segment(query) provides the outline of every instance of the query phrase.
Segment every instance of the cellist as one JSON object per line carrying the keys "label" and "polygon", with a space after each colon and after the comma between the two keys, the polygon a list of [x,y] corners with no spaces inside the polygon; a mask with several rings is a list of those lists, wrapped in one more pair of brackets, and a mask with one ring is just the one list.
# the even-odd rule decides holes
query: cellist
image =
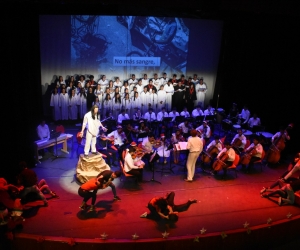
{"label": "cellist", "polygon": [[211,163],[213,163],[214,158],[222,151],[223,147],[222,142],[221,142],[219,137],[217,134],[215,137],[214,135],[214,140],[211,141],[208,145],[205,152],[209,155],[210,158],[211,156]]}
{"label": "cellist", "polygon": [[[259,140],[257,136],[255,136],[251,145],[247,148],[245,150],[246,153],[244,154],[249,154],[250,158],[248,166],[244,164],[242,164],[242,168],[245,169],[246,169],[247,166],[247,170],[251,169],[253,167],[253,163],[261,159],[262,158],[263,148],[261,144],[260,145]],[[241,159],[244,157],[243,155]]]}
{"label": "cellist", "polygon": [[[217,156],[216,160],[213,165],[213,169],[214,168],[213,174],[217,174],[218,171],[223,169],[224,173],[224,175],[226,175],[228,166],[229,167],[232,166],[236,156],[235,152],[230,143],[230,141],[225,141],[224,144],[225,147],[220,152]],[[214,164],[218,161],[219,162],[221,162],[221,168],[218,167],[214,167],[218,164]]]}
{"label": "cellist", "polygon": [[272,142],[273,144],[276,140],[277,139],[281,137],[285,142],[288,140],[290,140],[290,136],[288,135],[287,130],[284,129],[284,127],[280,127],[280,131],[274,134],[274,136],[272,138]]}
{"label": "cellist", "polygon": [[245,147],[247,141],[246,137],[243,133],[242,129],[239,129],[238,128],[237,133],[234,137],[231,142],[232,147],[237,151],[235,152],[239,154],[244,151],[244,147]]}

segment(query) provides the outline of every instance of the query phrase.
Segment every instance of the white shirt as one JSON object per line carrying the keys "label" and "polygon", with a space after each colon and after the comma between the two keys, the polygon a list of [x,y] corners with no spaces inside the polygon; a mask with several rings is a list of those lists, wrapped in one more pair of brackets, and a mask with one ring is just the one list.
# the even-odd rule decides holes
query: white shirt
{"label": "white shirt", "polygon": [[254,127],[252,126],[260,126],[261,124],[260,118],[256,117],[258,118],[251,117],[248,122],[249,127],[252,128]]}
{"label": "white shirt", "polygon": [[128,114],[126,113],[123,115],[122,113],[118,115],[118,123],[121,124],[122,124],[122,121],[125,120],[129,120],[130,118]]}
{"label": "white shirt", "polygon": [[148,121],[155,121],[156,119],[156,115],[153,111],[150,115],[150,112],[147,112],[145,113],[143,118],[147,120]]}
{"label": "white shirt", "polygon": [[231,161],[233,162],[235,158],[235,151],[231,148],[230,148],[227,150],[226,146],[225,148],[221,150],[217,157],[219,160],[219,158],[223,153],[227,152],[228,156],[228,157],[227,161]]}
{"label": "white shirt", "polygon": [[139,167],[134,165],[134,159],[133,161],[132,157],[129,152],[128,152],[125,157],[124,162],[124,168],[125,172],[129,172],[132,169],[139,169]]}
{"label": "white shirt", "polygon": [[161,110],[157,115],[157,121],[162,121],[164,117],[169,117],[167,112],[162,112]]}
{"label": "white shirt", "polygon": [[262,156],[263,148],[261,144],[259,143],[256,145],[253,143],[244,151],[249,152],[254,148],[255,148],[256,152],[256,154],[251,155],[257,157],[261,158]]}
{"label": "white shirt", "polygon": [[113,131],[106,136],[110,137],[114,137],[114,145],[118,145],[120,146],[124,144],[124,140],[126,139],[126,136],[124,132],[123,131],[120,135],[117,130],[115,130]]}
{"label": "white shirt", "polygon": [[189,151],[190,152],[202,152],[203,148],[203,144],[202,140],[198,137],[197,136],[193,137],[192,136],[188,138],[187,147],[187,148]]}
{"label": "white shirt", "polygon": [[44,124],[44,126],[40,125],[37,128],[37,132],[38,136],[41,140],[43,139],[47,139],[45,138],[49,139],[50,137],[50,132],[49,128],[47,124]]}
{"label": "white shirt", "polygon": [[249,110],[247,110],[243,109],[240,115],[241,118],[245,120],[244,123],[247,123],[250,117],[250,114]]}
{"label": "white shirt", "polygon": [[222,151],[223,147],[222,149],[222,144],[219,140],[216,144],[216,141],[214,140],[210,142],[207,147],[207,150],[211,148],[212,147],[217,147],[217,148],[219,152]]}
{"label": "white shirt", "polygon": [[178,128],[182,130],[182,132],[186,134],[187,132],[188,134],[189,129],[190,128],[186,126],[184,122],[180,123],[180,125],[179,123]]}
{"label": "white shirt", "polygon": [[190,117],[190,115],[188,111],[183,111],[179,114],[182,116],[187,117],[185,118]]}
{"label": "white shirt", "polygon": [[193,117],[202,116],[203,115],[203,111],[200,109],[198,110],[197,108],[192,111],[192,115]]}

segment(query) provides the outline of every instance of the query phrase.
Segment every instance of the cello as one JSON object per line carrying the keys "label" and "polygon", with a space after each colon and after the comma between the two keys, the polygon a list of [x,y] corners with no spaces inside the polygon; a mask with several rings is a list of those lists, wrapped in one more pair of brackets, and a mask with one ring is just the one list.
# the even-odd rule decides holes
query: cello
{"label": "cello", "polygon": [[217,160],[213,163],[213,167],[212,165],[214,171],[218,171],[224,169],[222,168],[226,166],[225,160],[226,161],[229,157],[229,156],[227,152],[223,152],[220,156],[220,157],[216,159]]}
{"label": "cello", "polygon": [[266,155],[265,160],[266,158],[267,163],[274,164],[278,163],[280,159],[281,155],[281,153],[284,149],[286,145],[285,144],[285,139],[284,137],[289,134],[287,134],[287,129],[292,128],[294,124],[290,124],[283,132],[280,136],[275,139],[272,144],[269,148]]}
{"label": "cello", "polygon": [[241,158],[239,162],[239,164],[246,165],[248,165],[250,162],[251,158],[255,153],[256,155],[256,151],[255,147],[251,148],[250,150],[246,151],[246,152]]}
{"label": "cello", "polygon": [[205,151],[203,151],[203,153],[201,157],[201,161],[204,163],[208,163],[211,162],[212,158],[212,155],[220,153],[219,152],[217,146],[213,146],[211,147]]}

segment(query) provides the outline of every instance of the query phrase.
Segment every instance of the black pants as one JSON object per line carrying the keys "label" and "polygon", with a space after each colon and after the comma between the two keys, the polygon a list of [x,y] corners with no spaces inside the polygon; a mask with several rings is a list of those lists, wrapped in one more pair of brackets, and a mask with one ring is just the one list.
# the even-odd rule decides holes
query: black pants
{"label": "black pants", "polygon": [[143,179],[143,169],[142,168],[138,169],[132,169],[126,173],[136,176],[138,181],[142,181]]}
{"label": "black pants", "polygon": [[84,190],[80,187],[78,190],[79,197],[80,196],[84,198],[83,201],[86,202],[90,199],[92,198],[92,200],[91,204],[93,205],[95,204],[96,198],[97,190],[91,191]]}

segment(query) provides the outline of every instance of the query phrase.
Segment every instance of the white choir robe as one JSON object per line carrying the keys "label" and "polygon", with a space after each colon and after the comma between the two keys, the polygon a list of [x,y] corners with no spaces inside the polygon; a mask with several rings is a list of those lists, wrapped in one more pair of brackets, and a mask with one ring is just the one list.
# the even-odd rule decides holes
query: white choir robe
{"label": "white choir robe", "polygon": [[104,80],[104,82],[101,78],[98,82],[98,84],[100,84],[102,89],[103,89],[107,88],[105,87],[108,86],[108,82],[109,83],[107,79]]}
{"label": "white choir robe", "polygon": [[104,100],[102,105],[103,107],[103,115],[106,117],[107,112],[111,112],[112,110],[112,100]]}
{"label": "white choir robe", "polygon": [[157,112],[157,100],[158,98],[157,94],[151,93],[150,92],[149,97],[150,102],[152,109],[153,107],[153,112],[157,113],[155,112]]}
{"label": "white choir robe", "polygon": [[52,117],[54,121],[60,120],[61,119],[60,102],[60,94],[56,93],[58,94],[52,94],[51,96],[50,105],[52,108]]}
{"label": "white choir robe", "polygon": [[166,103],[165,105],[166,98],[166,94],[165,90],[159,90],[157,93],[158,98],[157,101],[157,109],[160,110],[164,107],[165,107]]}
{"label": "white choir robe", "polygon": [[114,117],[118,117],[118,116],[121,112],[122,106],[122,102],[118,102],[116,103],[113,99],[112,104],[112,112]]}
{"label": "white choir robe", "polygon": [[69,96],[66,92],[65,94],[60,94],[60,102],[61,116],[61,120],[68,120],[69,116],[68,115],[68,104]]}
{"label": "white choir robe", "polygon": [[77,99],[78,101],[79,114],[79,116],[82,120],[84,116],[87,112],[87,101],[86,97],[82,96],[84,95],[80,96],[80,94],[79,94]]}
{"label": "white choir robe", "polygon": [[125,99],[124,97],[122,100],[122,108],[125,109],[126,113],[130,115],[128,116],[131,116],[131,111],[132,105],[130,99]]}
{"label": "white choir robe", "polygon": [[123,85],[121,81],[117,82],[115,81],[113,84],[114,88],[119,87],[120,89]]}
{"label": "white choir robe", "polygon": [[78,118],[78,105],[77,107],[78,99],[77,101],[78,96],[75,94],[74,96],[71,96],[71,99],[70,97],[68,102],[69,108],[69,119],[72,120],[77,120]]}
{"label": "white choir robe", "polygon": [[138,108],[141,108],[141,98],[139,97],[136,98],[132,97],[131,100],[131,105],[132,105],[131,107],[133,112],[135,113]]}
{"label": "white choir robe", "polygon": [[161,77],[160,79],[161,85],[166,85],[169,79],[168,77],[165,78]]}
{"label": "white choir robe", "polygon": [[174,89],[173,85],[170,84],[169,87],[167,83],[164,87],[164,89],[166,92],[166,100],[165,98],[166,106],[166,110],[170,111],[172,108],[172,96],[174,93]]}
{"label": "white choir robe", "polygon": [[203,83],[201,86],[201,84],[197,84],[195,88],[197,98],[198,99],[194,101],[196,102],[194,102],[195,106],[200,105],[202,106],[202,109],[204,107],[205,97],[207,91],[207,87],[206,84]]}
{"label": "white choir robe", "polygon": [[153,80],[153,84],[156,88],[158,91],[160,89],[161,83],[160,79],[156,78],[158,79],[154,79],[153,77],[152,82]]}
{"label": "white choir robe", "polygon": [[150,96],[149,92],[146,92],[145,94],[144,90],[140,95],[141,101],[141,109],[142,113],[144,113],[149,110],[147,109],[149,108],[148,105],[150,101],[149,98],[149,94]]}
{"label": "white choir robe", "polygon": [[142,85],[143,87],[149,84],[149,79],[142,79]]}
{"label": "white choir robe", "polygon": [[120,89],[121,96],[124,96],[125,94],[125,89],[128,89],[129,91],[129,87],[127,86],[128,87],[122,86]]}
{"label": "white choir robe", "polygon": [[137,91],[139,94],[140,95],[143,91],[143,86],[138,84],[135,86],[137,87]]}

